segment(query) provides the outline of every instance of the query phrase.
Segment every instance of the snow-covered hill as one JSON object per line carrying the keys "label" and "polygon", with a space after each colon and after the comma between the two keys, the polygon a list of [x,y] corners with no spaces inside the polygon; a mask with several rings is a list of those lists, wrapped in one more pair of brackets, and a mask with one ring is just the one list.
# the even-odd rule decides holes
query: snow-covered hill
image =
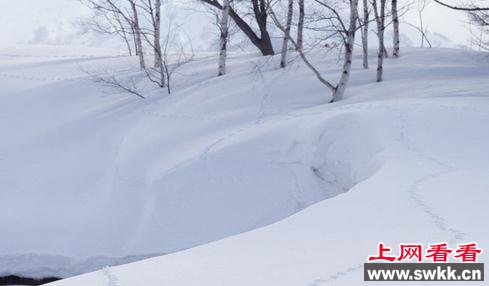
{"label": "snow-covered hill", "polygon": [[[105,265],[200,246],[128,265],[110,268],[54,283],[60,285],[357,285],[364,279],[361,266],[380,240],[393,246],[399,242],[477,241],[482,247],[489,244],[489,232],[483,226],[488,221],[489,183],[489,104],[488,91],[489,61],[485,55],[454,50],[404,50],[401,59],[387,61],[385,83],[375,83],[373,70],[365,71],[356,66],[346,101],[328,105],[329,94],[298,61],[285,70],[277,69],[277,61],[251,55],[232,56],[227,76],[215,78],[216,58],[207,58],[184,65],[175,80],[174,92],[170,97],[156,90],[145,101],[131,95],[111,94],[87,78],[86,70],[125,72],[136,60],[103,51],[54,51],[49,48],[24,49],[0,48],[0,133],[2,137],[0,144],[0,273],[34,276],[67,276],[100,268]],[[316,58],[331,79],[337,78],[336,57]]]}

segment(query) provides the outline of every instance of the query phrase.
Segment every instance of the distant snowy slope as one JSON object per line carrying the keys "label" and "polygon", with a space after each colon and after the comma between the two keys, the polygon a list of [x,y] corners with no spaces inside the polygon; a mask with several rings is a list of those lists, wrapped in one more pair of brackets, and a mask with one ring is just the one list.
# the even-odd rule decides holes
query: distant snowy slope
{"label": "distant snowy slope", "polygon": [[[365,71],[356,66],[346,101],[328,105],[329,94],[299,61],[284,71],[277,69],[277,61],[251,55],[232,56],[227,76],[216,78],[216,58],[208,58],[183,66],[175,80],[174,92],[170,97],[156,90],[145,101],[131,95],[111,94],[86,78],[86,70],[123,72],[135,64],[136,59],[103,55],[92,57],[46,58],[43,50],[32,49],[32,58],[13,58],[6,53],[0,65],[0,84],[7,86],[0,92],[0,227],[0,273],[41,276],[54,275],[67,276],[99,268],[107,264],[126,262],[129,256],[169,253],[258,228],[263,228],[188,250],[59,282],[54,285],[106,285],[115,279],[122,285],[310,285],[326,283],[350,285],[362,277],[358,268],[380,240],[392,244],[402,241],[475,241],[488,246],[488,232],[480,227],[489,217],[486,173],[489,168],[489,101],[487,97],[489,65],[484,55],[453,50],[405,50],[401,59],[387,61],[385,83],[375,83],[373,70]],[[336,57],[321,59],[323,71],[333,80],[337,77]]]}
{"label": "distant snowy slope", "polygon": [[[27,44],[67,44],[76,41],[75,37],[79,29],[77,26],[77,21],[88,14],[88,10],[76,0],[50,0],[46,1],[24,0],[9,1],[5,0],[0,0],[2,7],[0,14],[0,23],[3,27],[7,27],[0,32],[0,44],[16,44],[20,43]],[[79,40],[78,44],[83,42]]]}
{"label": "distant snowy slope", "polygon": [[[112,47],[125,51],[125,46],[115,37],[93,32],[84,24],[85,20],[90,18],[94,14],[80,0],[17,0],[13,1],[5,0],[0,0],[1,7],[0,14],[0,25],[5,28],[0,31],[0,45],[17,44],[75,46],[100,47]],[[213,16],[204,12],[203,5],[193,0],[178,0],[174,1],[163,1],[164,5],[162,12],[162,27],[167,27],[166,19],[171,19],[174,27],[178,26],[180,39],[186,41],[192,38],[192,47],[196,50],[207,50],[212,45],[217,43],[219,35],[213,23]],[[188,21],[189,17],[193,21]]]}

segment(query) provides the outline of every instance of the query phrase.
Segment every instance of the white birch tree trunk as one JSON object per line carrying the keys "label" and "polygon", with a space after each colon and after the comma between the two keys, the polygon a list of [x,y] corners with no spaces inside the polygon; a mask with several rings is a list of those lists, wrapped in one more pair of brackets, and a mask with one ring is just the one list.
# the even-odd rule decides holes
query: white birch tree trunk
{"label": "white birch tree trunk", "polygon": [[398,58],[400,54],[400,47],[399,30],[399,26],[398,7],[397,8],[398,1],[396,0],[392,0],[392,10],[393,30],[393,34],[394,32],[393,39],[393,57]]}
{"label": "white birch tree trunk", "polygon": [[161,0],[155,0],[154,5],[154,44],[153,42],[155,58],[154,59],[154,68],[158,68],[162,66],[162,59],[161,40],[160,42],[161,34]]}
{"label": "white birch tree trunk", "polygon": [[141,30],[139,22],[137,9],[136,6],[135,0],[129,0],[133,15],[133,23],[135,36],[135,40],[137,48],[139,58],[140,66],[141,70],[146,68],[144,56],[142,46],[142,39]]}
{"label": "white birch tree trunk", "polygon": [[155,58],[154,67],[159,69],[160,79],[160,87],[164,87],[167,83],[166,82],[166,72],[165,66],[163,63],[163,55],[161,47],[161,0],[155,0],[154,7],[154,50]]}
{"label": "white birch tree trunk", "polygon": [[345,43],[345,48],[344,63],[341,76],[338,84],[334,92],[332,101],[335,102],[341,100],[343,97],[348,83],[350,78],[354,46],[355,42],[355,35],[357,26],[358,16],[358,0],[350,0],[350,19],[349,28],[347,32],[347,39]]}
{"label": "white birch tree trunk", "polygon": [[[379,44],[378,53],[377,76],[377,82],[383,82],[383,66],[385,55],[384,35],[385,25],[385,6],[386,0],[375,0],[372,2],[374,10],[377,26],[377,33]],[[380,7],[377,3],[377,1],[380,1]],[[380,12],[379,9],[377,9],[380,8]]]}
{"label": "white birch tree trunk", "polygon": [[369,11],[368,7],[369,3],[368,0],[363,0],[363,16],[362,39],[363,59],[363,66],[364,70],[369,68],[368,61],[368,35],[369,29]]}
{"label": "white birch tree trunk", "polygon": [[139,55],[139,52],[137,43],[136,38],[136,33],[134,29],[134,25],[131,21],[130,26],[131,30],[132,40],[134,47],[135,55]]}
{"label": "white birch tree trunk", "polygon": [[226,71],[227,46],[229,34],[228,28],[229,16],[230,5],[229,0],[223,0],[222,15],[221,14],[220,25],[221,34],[220,37],[220,46],[219,57],[218,76],[225,75]]}
{"label": "white birch tree trunk", "polygon": [[297,36],[297,45],[296,50],[301,50],[302,52],[303,46],[303,33],[304,27],[305,9],[304,0],[299,0],[298,2],[299,8],[299,12]]}
{"label": "white birch tree trunk", "polygon": [[287,62],[288,42],[289,42],[292,19],[293,13],[293,0],[288,0],[288,4],[287,17],[284,35],[282,48],[281,57],[280,67],[285,69]]}

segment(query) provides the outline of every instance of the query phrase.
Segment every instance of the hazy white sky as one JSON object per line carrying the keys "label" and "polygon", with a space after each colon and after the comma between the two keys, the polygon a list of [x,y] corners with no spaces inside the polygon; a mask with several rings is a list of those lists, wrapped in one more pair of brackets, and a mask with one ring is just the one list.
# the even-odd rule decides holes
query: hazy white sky
{"label": "hazy white sky", "polygon": [[[470,31],[471,28],[467,20],[466,14],[462,12],[453,10],[440,6],[437,4],[428,0],[428,4],[423,13],[423,20],[426,26],[431,33],[438,33],[444,35],[456,44],[469,44],[471,36]],[[416,4],[412,8],[405,16],[403,20],[407,22],[419,25],[419,18]],[[413,30],[411,27],[404,27],[404,31]],[[410,35],[416,35],[415,31],[410,31]],[[475,27],[471,27],[475,31]],[[415,37],[419,39],[419,36]]]}
{"label": "hazy white sky", "polygon": [[[107,41],[103,42],[93,37],[82,37],[78,35],[79,29],[75,22],[87,14],[87,10],[76,0],[0,0],[0,27],[4,27],[0,31],[0,44],[26,43],[85,45],[95,46],[100,45],[110,45]],[[454,45],[464,44],[468,45],[470,34],[465,15],[460,12],[450,10],[439,6],[435,3],[430,3],[424,13],[424,20],[430,32],[442,34],[452,41]],[[209,45],[209,34],[212,28],[207,23],[205,16],[186,11],[183,30],[191,39],[196,49],[202,49]],[[414,29],[404,25],[401,32],[409,37],[404,43],[411,42],[412,45],[419,45],[419,36]],[[410,13],[405,15],[403,20],[417,25],[419,21],[415,5]],[[194,2],[189,2],[195,5],[201,5]],[[438,41],[434,35],[434,41]]]}

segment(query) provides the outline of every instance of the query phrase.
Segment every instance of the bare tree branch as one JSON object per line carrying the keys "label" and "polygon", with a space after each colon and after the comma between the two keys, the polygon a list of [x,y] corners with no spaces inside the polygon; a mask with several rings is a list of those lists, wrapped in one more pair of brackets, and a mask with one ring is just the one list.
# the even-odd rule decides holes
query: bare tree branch
{"label": "bare tree branch", "polygon": [[489,11],[489,7],[474,7],[476,6],[470,7],[463,7],[450,5],[438,0],[432,0],[435,2],[441,5],[454,10],[465,11]]}

